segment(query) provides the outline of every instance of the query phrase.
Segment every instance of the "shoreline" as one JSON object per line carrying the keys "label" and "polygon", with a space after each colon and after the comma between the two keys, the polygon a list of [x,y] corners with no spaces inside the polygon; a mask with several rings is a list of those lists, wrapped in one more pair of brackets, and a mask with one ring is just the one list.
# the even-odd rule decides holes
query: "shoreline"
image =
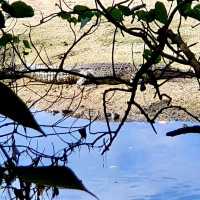
{"label": "shoreline", "polygon": [[[18,95],[26,102],[29,107],[33,102],[38,101],[34,106],[34,108],[56,113],[57,112],[63,113],[63,115],[86,119],[93,119],[97,117],[98,120],[105,120],[103,109],[103,100],[102,100],[104,91],[110,88],[128,88],[124,85],[88,85],[84,87],[80,87],[76,85],[48,85],[27,80],[25,82],[20,80],[18,84],[21,85]],[[176,81],[170,81],[160,87],[160,91],[168,95],[172,98],[171,105],[176,106],[181,106],[187,109],[193,115],[200,118],[200,106],[199,95],[200,93],[196,79],[183,79]],[[155,115],[158,110],[166,107],[168,103],[168,99],[164,98],[161,102],[157,97],[154,98],[155,91],[151,85],[147,85],[145,92],[138,91],[135,99],[149,116],[151,118]],[[130,97],[130,93],[125,93],[120,91],[107,95],[106,102],[107,113],[112,113],[111,121],[120,121],[126,109]],[[156,121],[175,121],[179,120],[184,121],[196,121],[195,119],[178,109],[171,109],[166,110],[158,117]],[[141,114],[140,110],[133,107],[128,116],[127,121],[146,121],[145,117]],[[21,86],[25,84],[27,86]]]}

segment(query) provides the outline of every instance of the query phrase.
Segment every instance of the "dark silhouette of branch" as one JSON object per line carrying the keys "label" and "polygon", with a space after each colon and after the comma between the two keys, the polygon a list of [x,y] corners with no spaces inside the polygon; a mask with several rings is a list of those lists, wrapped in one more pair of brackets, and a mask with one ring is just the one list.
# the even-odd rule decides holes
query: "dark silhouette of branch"
{"label": "dark silhouette of branch", "polygon": [[196,125],[198,126],[185,127],[174,130],[166,133],[166,136],[168,136],[172,137],[185,134],[194,133],[200,133],[200,126]]}

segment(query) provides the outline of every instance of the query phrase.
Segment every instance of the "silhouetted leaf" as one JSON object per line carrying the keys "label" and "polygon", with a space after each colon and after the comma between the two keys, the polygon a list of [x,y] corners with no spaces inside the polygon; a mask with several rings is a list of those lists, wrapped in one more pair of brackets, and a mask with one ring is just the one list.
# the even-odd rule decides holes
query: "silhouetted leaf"
{"label": "silhouetted leaf", "polygon": [[92,193],[83,185],[82,181],[78,179],[78,178],[75,174],[70,168],[62,166],[53,166],[35,167],[30,166],[26,167],[16,167],[15,170],[16,175],[24,181],[34,183],[38,185],[42,185],[55,187],[62,188],[75,189],[84,191],[88,193],[97,199],[99,198],[97,196]]}
{"label": "silhouetted leaf", "polygon": [[15,43],[19,43],[20,41],[19,36],[13,36],[12,41]]}
{"label": "silhouetted leaf", "polygon": [[13,15],[14,11],[12,7],[5,1],[2,1],[1,3],[1,7],[3,11],[7,13],[11,16]]}
{"label": "silhouetted leaf", "polygon": [[80,28],[82,28],[92,19],[87,17],[85,18],[81,18],[81,24]]}
{"label": "silhouetted leaf", "polygon": [[52,199],[53,198],[59,195],[59,189],[55,187],[53,189]]}
{"label": "silhouetted leaf", "polygon": [[33,17],[34,15],[34,11],[32,7],[28,5],[24,2],[20,1],[16,1],[14,2],[10,5],[12,10],[12,13],[8,13],[11,14],[12,17],[18,18]]}
{"label": "silhouetted leaf", "polygon": [[147,22],[151,22],[155,20],[155,9],[150,9],[150,11],[148,13],[147,18]]}
{"label": "silhouetted leaf", "polygon": [[81,5],[77,5],[73,7],[75,8],[73,9],[75,14],[82,14],[87,11],[90,10],[88,7]]}
{"label": "silhouetted leaf", "polygon": [[95,14],[96,13],[91,12],[93,11],[88,10],[86,11],[85,11],[79,14],[78,19],[79,22],[81,22],[81,27],[79,28],[83,28],[92,18]]}
{"label": "silhouetted leaf", "polygon": [[[143,53],[143,56],[147,61],[152,58],[153,54],[153,52],[149,49],[145,49]],[[161,56],[159,55],[160,56],[156,55],[156,59],[154,61],[155,64],[160,62],[161,60]]]}
{"label": "silhouetted leaf", "polygon": [[13,40],[13,38],[12,34],[6,33],[8,34],[4,34],[0,39],[0,47],[3,47],[4,46]]}
{"label": "silhouetted leaf", "polygon": [[14,188],[14,193],[17,199],[21,200],[25,198],[24,197],[23,190]]}
{"label": "silhouetted leaf", "polygon": [[155,11],[156,10],[152,9],[148,12],[149,11],[140,10],[135,13],[135,14],[138,18],[139,22],[141,20],[149,23],[153,21],[155,18]]}
{"label": "silhouetted leaf", "polygon": [[118,22],[122,22],[123,20],[123,14],[121,10],[117,8],[109,7],[107,10],[114,20]]}
{"label": "silhouetted leaf", "polygon": [[86,139],[87,135],[85,126],[84,128],[79,129],[79,134],[80,132],[81,138],[82,138]]}
{"label": "silhouetted leaf", "polygon": [[66,20],[70,23],[74,23],[76,25],[78,21],[75,17],[73,17],[68,13],[64,11],[63,11],[59,13],[58,16],[65,20]]}
{"label": "silhouetted leaf", "polygon": [[23,43],[25,47],[26,48],[32,49],[31,48],[30,44],[28,40],[23,40]]}
{"label": "silhouetted leaf", "polygon": [[67,19],[67,21],[70,17],[71,19],[71,16],[68,12],[62,11],[59,13],[58,12],[58,16],[62,18],[63,19]]}
{"label": "silhouetted leaf", "polygon": [[0,28],[5,28],[5,20],[4,16],[0,10]]}
{"label": "silhouetted leaf", "polygon": [[151,58],[152,54],[151,50],[147,49],[145,49],[143,53],[143,56],[147,61]]}
{"label": "silhouetted leaf", "polygon": [[188,15],[191,17],[200,21],[200,5],[199,4],[195,6],[194,7],[190,12]]}
{"label": "silhouetted leaf", "polygon": [[129,7],[121,5],[118,5],[118,8],[122,11],[123,15],[127,16],[132,15],[132,13]]}
{"label": "silhouetted leaf", "polygon": [[192,7],[191,9],[192,3],[192,1],[188,2],[190,1],[187,1],[177,0],[178,9],[180,14],[185,17],[186,20],[187,16],[191,13]]}
{"label": "silhouetted leaf", "polygon": [[68,21],[70,23],[74,23],[74,25],[76,25],[78,21],[77,18],[73,17],[69,18]]}
{"label": "silhouetted leaf", "polygon": [[29,127],[41,132],[44,136],[45,134],[42,130],[38,124],[35,120],[32,114],[29,110],[24,102],[8,87],[2,83],[0,81],[0,114],[4,115],[4,116],[8,117],[13,120],[26,127]]}
{"label": "silhouetted leaf", "polygon": [[142,79],[141,81],[140,88],[141,93],[142,92],[146,90],[146,87],[144,79]]}
{"label": "silhouetted leaf", "polygon": [[167,11],[164,4],[163,3],[158,1],[157,3],[156,1],[155,8],[155,19],[164,24],[166,24],[166,23],[168,19]]}

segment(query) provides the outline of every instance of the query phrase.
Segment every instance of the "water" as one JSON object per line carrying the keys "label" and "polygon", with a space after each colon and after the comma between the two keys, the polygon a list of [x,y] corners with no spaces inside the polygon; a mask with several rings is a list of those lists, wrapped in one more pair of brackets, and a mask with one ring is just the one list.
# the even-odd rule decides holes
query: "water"
{"label": "water", "polygon": [[[200,136],[193,134],[186,136],[182,136],[175,138],[169,138],[165,136],[166,131],[171,130],[176,127],[180,126],[180,123],[176,123],[158,124],[156,125],[159,130],[159,135],[155,135],[147,124],[141,123],[127,123],[121,134],[113,145],[111,151],[103,158],[93,154],[94,153],[82,152],[73,156],[70,160],[70,165],[82,178],[88,187],[102,199],[109,200],[109,199],[122,200],[164,200],[168,199],[173,200],[193,200],[200,199],[200,175],[199,171],[200,167]],[[85,199],[86,197],[83,193],[79,197],[74,195],[74,199]],[[65,198],[70,200],[70,195],[66,193]]]}
{"label": "water", "polygon": [[[69,165],[83,182],[87,188],[96,194],[101,200],[109,200],[113,199],[118,200],[194,200],[200,199],[200,136],[196,134],[185,135],[172,138],[165,136],[166,132],[182,126],[182,122],[161,123],[157,123],[156,127],[158,131],[158,135],[156,135],[148,124],[132,122],[125,125],[110,150],[103,156],[100,155],[100,151],[90,151],[86,148],[82,148],[81,151],[75,151],[69,158]],[[93,199],[93,197],[84,192],[73,190],[61,190],[57,200],[78,200]],[[45,123],[52,122],[53,118],[49,115],[42,113],[37,118]],[[103,122],[96,123],[94,129],[105,129]],[[51,151],[52,147],[50,145],[45,147],[47,151]],[[58,141],[53,140],[59,149],[60,147]],[[84,120],[77,123],[88,123]],[[39,144],[42,146],[47,144]],[[47,140],[51,143],[52,141]]]}

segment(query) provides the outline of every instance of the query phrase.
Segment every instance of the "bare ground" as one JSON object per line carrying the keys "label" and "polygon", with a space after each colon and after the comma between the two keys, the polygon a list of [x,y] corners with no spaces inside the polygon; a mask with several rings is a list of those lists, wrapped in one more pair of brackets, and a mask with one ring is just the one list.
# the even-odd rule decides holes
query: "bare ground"
{"label": "bare ground", "polygon": [[[106,89],[113,88],[122,88],[126,89],[127,87],[123,85],[117,85],[113,86],[105,85],[90,85],[83,87],[79,87],[75,85],[56,85],[44,85],[38,82],[38,84],[26,81],[27,86],[20,89],[18,94],[30,105],[37,100],[37,102],[33,107],[47,110],[50,112],[56,113],[57,111],[61,112],[66,116],[74,116],[76,117],[105,119],[103,105],[103,94]],[[200,111],[199,90],[197,81],[194,79],[185,79],[185,80],[169,82],[161,87],[161,92],[169,95],[172,99],[170,106],[180,106],[187,109],[187,111],[200,118]],[[161,102],[158,97],[154,98],[155,91],[151,85],[147,85],[147,89],[142,93],[139,89],[135,100],[142,106],[149,117],[153,118],[158,110],[167,106],[169,101],[165,97]],[[127,101],[129,103],[130,93],[127,93],[118,91],[114,93],[112,92],[106,96],[106,103],[107,113],[114,113],[119,115],[119,119],[122,118],[127,107]],[[162,112],[156,120],[160,121],[173,120],[196,120],[187,113],[179,109],[171,108]],[[140,110],[133,106],[127,120],[136,121],[144,121],[147,119],[141,114]],[[49,95],[45,96],[47,92]],[[39,97],[42,99],[38,101]]]}
{"label": "bare ground", "polygon": [[[25,80],[27,86],[19,88],[18,94],[29,104],[37,108],[47,109],[50,111],[61,111],[67,114],[72,114],[73,116],[86,118],[98,116],[99,120],[104,118],[102,97],[105,90],[110,88],[125,88],[124,85],[111,86],[105,85],[96,86],[92,85],[81,88],[75,85],[52,86],[39,83],[37,85]],[[51,62],[58,64],[61,61],[59,55],[67,50],[70,46],[73,40],[73,35],[65,21],[56,18],[50,22],[37,27],[32,30],[32,39],[36,47],[40,50],[43,45],[41,55],[46,62],[49,58]],[[111,62],[111,56],[112,40],[114,27],[105,23],[103,23],[94,34],[87,37],[76,47],[70,53],[66,60],[66,64],[71,64],[101,62]],[[165,93],[172,98],[171,105],[184,107],[193,114],[200,117],[200,111],[199,90],[197,82],[195,79],[190,80],[186,79],[181,81],[167,83],[161,87],[161,92]],[[133,61],[137,64],[142,63],[143,44],[141,40],[127,35],[123,36],[118,33],[117,37],[115,57],[115,62],[131,62]],[[35,25],[41,20],[40,10],[45,16],[55,10],[55,6],[56,0],[48,1],[50,0],[24,0],[34,7],[37,15],[32,19],[18,21],[15,29],[15,33],[22,33],[22,27],[27,30],[23,23]],[[149,116],[153,116],[157,112],[159,108],[166,106],[166,99],[161,101],[157,98],[153,98],[155,92],[151,86],[147,86],[147,90],[141,93],[138,89],[136,100],[145,110]],[[125,111],[130,97],[130,93],[117,92],[114,94],[109,94],[107,100],[107,112],[119,114],[121,119]],[[181,32],[185,41],[189,44],[199,41],[200,33],[199,27],[191,29],[191,24],[197,24],[197,21],[187,20],[182,25]],[[167,109],[159,116],[158,120],[189,120],[193,119],[184,112],[177,109]],[[128,116],[129,120],[146,120],[140,111],[133,106],[132,110]],[[83,4],[89,4],[91,7],[91,1],[81,0],[68,1],[72,8],[76,3]],[[31,62],[35,59],[36,53],[32,49],[26,58],[27,62]],[[195,52],[196,56],[200,56],[200,44],[198,43],[190,48]],[[144,0],[148,7],[153,7],[155,0]],[[178,15],[170,28],[175,29],[178,25]],[[75,29],[79,37],[85,30],[80,30],[79,25]],[[104,0],[103,3],[108,5],[113,2],[109,0]],[[171,1],[163,0],[169,8]],[[13,22],[8,21],[9,29]],[[48,96],[42,97],[48,92]],[[19,81],[22,86],[23,81]],[[36,61],[40,63],[41,59]],[[37,100],[34,105],[31,104]],[[137,5],[136,1],[133,2]]]}

